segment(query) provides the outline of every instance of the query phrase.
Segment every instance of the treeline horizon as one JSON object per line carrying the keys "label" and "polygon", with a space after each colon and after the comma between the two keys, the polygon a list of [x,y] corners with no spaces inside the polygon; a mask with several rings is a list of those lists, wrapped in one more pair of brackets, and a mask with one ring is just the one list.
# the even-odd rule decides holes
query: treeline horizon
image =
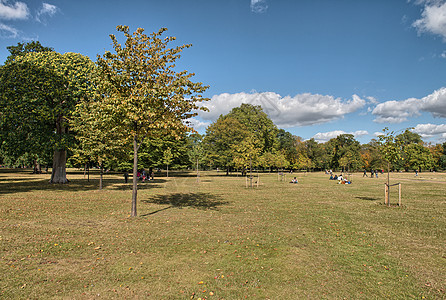
{"label": "treeline horizon", "polygon": [[[119,171],[130,171],[133,165],[131,140],[122,135],[113,135],[109,129],[97,125],[100,119],[91,113],[98,102],[84,100],[94,97],[94,82],[98,67],[89,58],[73,53],[60,55],[51,48],[42,46],[38,41],[7,47],[11,54],[0,68],[2,112],[0,131],[2,142],[0,149],[0,165],[12,167],[34,166],[35,173],[41,172],[41,166],[51,166],[55,160],[66,161],[68,167],[98,167]],[[206,128],[205,134],[201,135],[184,127],[177,121],[194,115],[189,112],[193,106],[187,105],[184,113],[171,122],[163,125],[153,123],[150,128],[155,133],[138,144],[138,169],[161,168],[182,169],[193,168],[208,169],[239,170],[243,173],[250,168],[301,170],[381,170],[389,167],[393,170],[446,170],[446,143],[433,145],[424,143],[420,135],[407,129],[400,135],[383,128],[383,137],[390,135],[397,142],[393,148],[399,154],[390,161],[384,152],[387,141],[380,136],[363,145],[350,134],[342,134],[325,142],[318,142],[313,138],[305,140],[283,129],[279,129],[259,106],[244,103],[222,116]],[[111,104],[105,104],[97,113],[105,123],[104,112]],[[200,83],[188,83],[196,86],[198,92],[202,92],[208,87],[202,87]],[[103,61],[103,69],[107,67],[106,60],[110,54],[105,53]],[[56,158],[57,149],[64,149],[58,153],[62,156]],[[195,101],[208,101],[200,96]],[[121,105],[117,98],[114,105]],[[128,39],[133,38],[126,32]],[[117,113],[110,109],[110,114]],[[123,27],[119,30],[129,30]],[[165,30],[160,30],[159,35]]]}

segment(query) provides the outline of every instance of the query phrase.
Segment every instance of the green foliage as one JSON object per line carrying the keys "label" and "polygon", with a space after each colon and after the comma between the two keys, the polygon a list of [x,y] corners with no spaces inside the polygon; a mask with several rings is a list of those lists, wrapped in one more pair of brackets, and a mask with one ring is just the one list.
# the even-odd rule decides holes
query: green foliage
{"label": "green foliage", "polygon": [[231,117],[237,120],[247,128],[247,130],[253,134],[257,144],[261,153],[274,150],[278,148],[278,142],[277,138],[278,134],[278,130],[276,126],[272,121],[266,114],[262,109],[261,106],[257,106],[249,104],[241,104],[241,106],[232,109],[227,115],[227,117]]}
{"label": "green foliage", "polygon": [[250,169],[254,166],[258,165],[258,161],[260,150],[259,146],[257,148],[258,142],[253,134],[249,135],[239,143],[232,145],[231,150],[233,154],[233,163],[235,167],[243,170]]}
{"label": "green foliage", "polygon": [[[74,139],[69,127],[69,120],[76,105],[81,99],[89,97],[91,93],[91,80],[90,75],[94,65],[88,57],[74,53],[60,54],[44,47],[42,48],[30,49],[20,43],[18,48],[11,48],[13,55],[6,65],[0,67],[0,104],[2,108],[0,122],[0,134],[2,142],[1,146],[4,153],[14,159],[28,153],[34,157],[39,157],[47,162],[51,160],[51,152],[64,151],[74,144]],[[64,161],[60,167],[64,168]]]}
{"label": "green foliage", "polygon": [[416,143],[412,143],[407,145],[404,149],[405,155],[406,153],[405,166],[406,168],[416,170],[429,169],[433,168],[434,164],[434,160],[432,155],[428,148],[425,147],[421,144]]}
{"label": "green foliage", "polygon": [[[98,149],[101,154],[110,146],[110,139],[109,134],[115,137],[113,141],[120,148],[130,150],[133,145],[133,175],[132,216],[136,216],[137,184],[138,153],[144,141],[167,135],[178,137],[188,129],[183,121],[196,115],[195,110],[206,109],[198,106],[198,102],[209,100],[202,97],[202,93],[208,88],[201,83],[195,83],[190,80],[195,75],[186,71],[175,72],[175,61],[180,58],[180,52],[192,45],[183,45],[168,49],[168,44],[174,41],[175,37],[161,37],[167,29],[163,28],[149,35],[144,34],[144,29],[139,28],[131,35],[128,26],[117,26],[117,31],[124,35],[125,41],[122,45],[114,34],[110,35],[113,45],[114,53],[107,51],[103,56],[99,56],[97,62],[98,68],[96,98],[85,106],[92,105],[95,109],[93,114],[88,117],[90,126],[96,121],[103,130],[95,139],[98,143],[106,143],[105,147]],[[87,136],[89,126],[79,131]]]}
{"label": "green foliage", "polygon": [[[286,157],[287,161],[293,164],[297,161],[298,153],[297,148],[296,137],[291,134],[283,129],[279,129],[278,132],[277,136],[278,144],[278,149],[280,149]],[[269,166],[264,166],[267,167]]]}
{"label": "green foliage", "polygon": [[227,116],[220,116],[217,121],[211,124],[206,130],[206,135],[204,139],[204,145],[207,157],[216,167],[224,167],[228,168],[233,166],[234,151],[237,145],[252,135],[249,131],[247,127],[234,118]]}
{"label": "green foliage", "polygon": [[354,169],[359,168],[363,164],[360,152],[361,147],[359,141],[355,140],[353,134],[342,134],[327,142],[326,148],[328,153],[328,157],[331,161],[331,168],[348,168],[352,167]]}
{"label": "green foliage", "polygon": [[173,156],[172,152],[170,147],[168,147],[165,151],[164,149],[163,156],[163,163],[167,165],[168,165],[172,162]]}
{"label": "green foliage", "polygon": [[54,51],[54,49],[50,47],[46,47],[42,45],[41,45],[39,41],[30,41],[32,42],[24,43],[18,43],[17,46],[8,46],[7,48],[10,53],[5,63],[6,64],[10,63],[16,59],[17,57],[26,55],[27,53],[44,52],[50,52]]}
{"label": "green foliage", "polygon": [[[197,133],[194,133],[187,136],[187,156],[188,154],[190,164],[195,168],[199,167],[201,165],[206,163],[207,159],[203,143],[203,136]],[[197,167],[197,163],[198,161],[198,165]]]}

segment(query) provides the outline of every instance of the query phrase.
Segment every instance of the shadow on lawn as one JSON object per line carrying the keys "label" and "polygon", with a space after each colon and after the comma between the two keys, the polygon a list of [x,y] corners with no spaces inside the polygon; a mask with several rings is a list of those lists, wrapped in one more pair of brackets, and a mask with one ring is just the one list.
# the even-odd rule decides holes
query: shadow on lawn
{"label": "shadow on lawn", "polygon": [[145,203],[165,205],[171,205],[167,207],[141,216],[145,216],[152,215],[156,213],[167,209],[176,207],[179,208],[187,207],[191,207],[199,209],[218,209],[218,207],[230,203],[226,201],[222,201],[222,197],[208,193],[172,193],[174,194],[162,195],[154,195],[151,199],[147,200],[142,200],[141,202]]}
{"label": "shadow on lawn", "polygon": [[375,197],[359,196],[354,197],[361,200],[373,201],[380,200],[379,198]]}
{"label": "shadow on lawn", "polygon": [[[69,191],[73,192],[82,191],[95,191],[99,189],[99,179],[95,178],[88,181],[87,179],[72,179],[66,184],[50,184],[48,179],[44,179],[36,177],[31,176],[27,178],[14,178],[0,179],[0,194],[10,194],[27,192],[38,191]],[[124,179],[108,178],[105,177],[103,181],[103,189],[122,190],[132,190],[132,183],[130,179],[128,183],[124,183]],[[161,184],[166,181],[162,179],[156,179],[153,181],[144,183],[138,182],[138,190],[161,188]]]}

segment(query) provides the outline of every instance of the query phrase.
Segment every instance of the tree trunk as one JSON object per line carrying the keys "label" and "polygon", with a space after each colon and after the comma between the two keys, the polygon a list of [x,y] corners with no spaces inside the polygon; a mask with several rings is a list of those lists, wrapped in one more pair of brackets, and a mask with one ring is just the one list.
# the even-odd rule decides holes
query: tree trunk
{"label": "tree trunk", "polygon": [[[67,183],[69,182],[66,177],[66,161],[67,155],[66,150],[55,150],[53,157],[53,165],[51,178],[50,183]],[[59,115],[56,121],[56,133],[60,135],[67,133],[68,129],[63,126],[63,116]]]}
{"label": "tree trunk", "polygon": [[137,182],[138,178],[137,177],[138,157],[138,147],[136,137],[136,135],[133,140],[134,152],[133,171],[133,182],[132,199],[132,203],[131,216],[136,218],[137,214]]}
{"label": "tree trunk", "polygon": [[102,190],[103,186],[103,164],[101,161],[100,166],[100,175],[99,186],[99,190]]}
{"label": "tree trunk", "polygon": [[55,150],[54,152],[53,159],[53,163],[52,172],[51,176],[50,183],[67,183],[69,182],[66,177],[66,150]]}
{"label": "tree trunk", "polygon": [[196,171],[197,169],[197,182],[199,182],[199,161],[197,157]]}
{"label": "tree trunk", "polygon": [[390,189],[390,162],[388,162],[387,165],[387,179],[386,190],[385,205],[391,206],[390,205],[389,197]]}
{"label": "tree trunk", "polygon": [[41,167],[40,162],[39,164],[37,160],[34,160],[33,163],[34,163],[33,174],[39,174],[43,173],[41,171]]}
{"label": "tree trunk", "polygon": [[169,176],[169,166],[167,163],[167,179]]}

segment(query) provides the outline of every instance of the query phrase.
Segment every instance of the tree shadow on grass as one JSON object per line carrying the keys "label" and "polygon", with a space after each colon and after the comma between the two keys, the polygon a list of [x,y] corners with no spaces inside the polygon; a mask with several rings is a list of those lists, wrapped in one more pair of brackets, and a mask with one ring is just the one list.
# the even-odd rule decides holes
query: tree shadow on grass
{"label": "tree shadow on grass", "polygon": [[198,209],[208,209],[217,210],[219,206],[221,206],[230,203],[226,201],[223,201],[220,196],[208,193],[203,193],[175,193],[164,195],[154,195],[151,199],[145,200],[140,201],[146,203],[164,205],[168,205],[170,206],[158,210],[154,212],[148,213],[141,216],[144,216],[152,215],[158,212],[171,208],[177,208],[190,207]]}
{"label": "tree shadow on grass", "polygon": [[[99,179],[95,178],[88,181],[87,179],[69,179],[69,182],[65,184],[50,184],[48,178],[43,179],[37,175],[33,175],[26,178],[12,178],[0,179],[0,195],[5,194],[11,194],[38,191],[69,191],[73,192],[84,191],[95,191],[99,189]],[[124,179],[110,178],[105,177],[103,180],[103,189],[114,190],[132,190],[132,183],[130,179],[128,183],[124,183]],[[161,188],[165,180],[161,179],[156,179],[156,180],[144,183],[138,182],[138,190],[143,190]]]}
{"label": "tree shadow on grass", "polygon": [[361,200],[373,201],[380,200],[379,198],[375,197],[359,196],[354,197]]}

